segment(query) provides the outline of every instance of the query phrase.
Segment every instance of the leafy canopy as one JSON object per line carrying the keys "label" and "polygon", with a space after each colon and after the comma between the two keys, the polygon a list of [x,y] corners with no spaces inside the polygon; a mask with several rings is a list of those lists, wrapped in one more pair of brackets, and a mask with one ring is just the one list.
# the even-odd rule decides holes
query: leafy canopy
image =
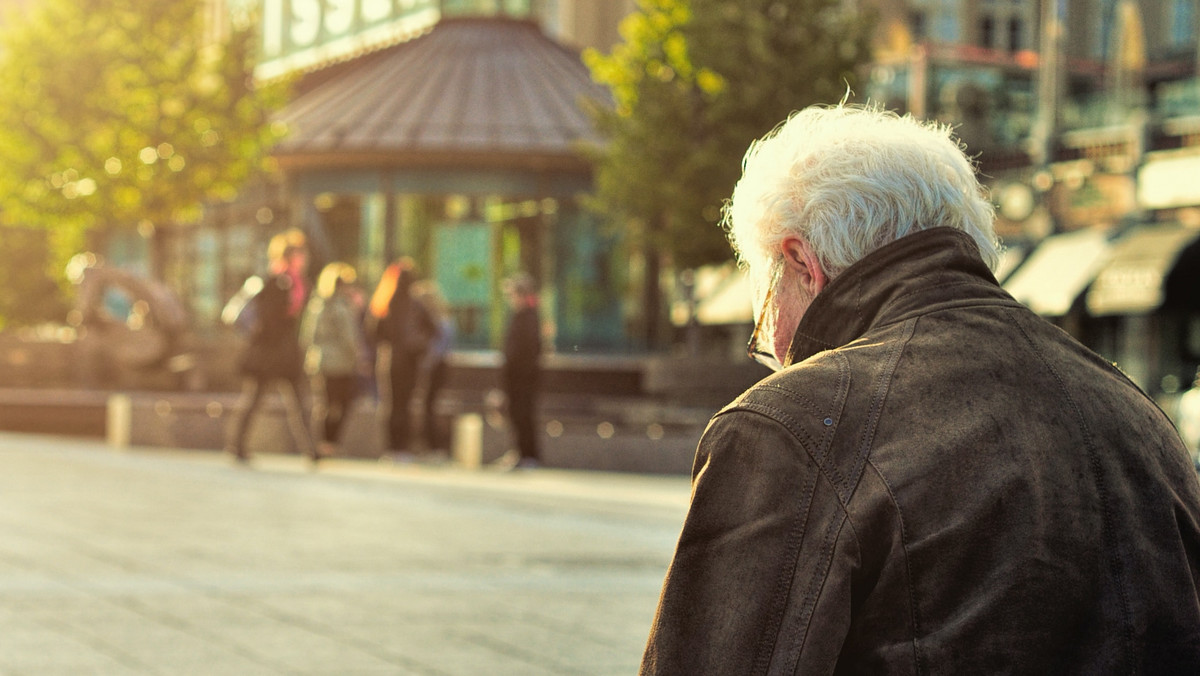
{"label": "leafy canopy", "polygon": [[48,231],[43,229],[23,228],[0,226],[0,331],[15,327],[60,322],[66,317],[69,308],[58,286],[47,274],[29,274],[30,262],[34,271],[39,272],[50,256]]}
{"label": "leafy canopy", "polygon": [[5,105],[0,107],[0,220],[11,225],[52,229],[59,264],[84,243],[84,234],[136,228],[146,235],[161,225],[183,222],[197,216],[203,201],[232,198],[245,179],[263,167],[265,153],[278,137],[267,116],[285,100],[283,86],[257,87],[252,79],[255,33],[249,21],[235,21],[223,38],[205,20],[203,0],[42,0],[5,17],[0,35],[0,91],[5,91]]}
{"label": "leafy canopy", "polygon": [[751,142],[777,126],[789,113],[812,104],[839,102],[854,84],[858,67],[868,58],[869,16],[847,12],[839,0],[638,0],[638,10],[621,23],[622,42],[606,55],[591,49],[583,55],[595,79],[611,90],[613,107],[595,107],[594,114],[609,143],[595,151],[597,171],[593,207],[631,225],[644,236],[643,245],[670,253],[677,267],[689,267],[727,260],[732,256],[723,231],[718,226],[721,207],[740,175],[742,157]]}

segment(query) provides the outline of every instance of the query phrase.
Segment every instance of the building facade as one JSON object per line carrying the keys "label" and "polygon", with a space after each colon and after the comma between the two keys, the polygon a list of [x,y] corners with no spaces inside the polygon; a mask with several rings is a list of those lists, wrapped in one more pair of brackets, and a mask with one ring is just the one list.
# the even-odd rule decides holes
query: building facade
{"label": "building facade", "polygon": [[889,106],[952,123],[977,160],[996,201],[999,231],[1010,251],[998,275],[1010,292],[1118,364],[1146,391],[1165,400],[1187,387],[1200,360],[1200,305],[1193,290],[1200,272],[1200,189],[1191,177],[1200,166],[1200,99],[1197,76],[1198,9],[1195,0],[1072,0],[959,2],[950,0],[879,4],[885,23],[878,40],[880,58],[869,76],[868,93]]}
{"label": "building facade", "polygon": [[[638,348],[629,338],[625,286],[630,257],[618,230],[592,216],[580,203],[592,186],[586,147],[599,143],[586,107],[607,104],[607,91],[592,82],[579,54],[584,46],[607,48],[617,39],[616,25],[634,2],[448,0],[317,3],[306,0],[259,0],[263,34],[259,76],[292,78],[293,99],[276,120],[289,131],[274,153],[279,179],[252,185],[237,201],[210,206],[202,223],[169,231],[168,280],[187,297],[200,332],[220,333],[219,308],[247,276],[262,271],[266,239],[285,227],[301,227],[309,236],[315,268],[336,259],[354,264],[367,287],[376,283],[385,266],[402,256],[413,258],[421,275],[436,282],[457,323],[457,350],[490,351],[500,344],[506,316],[500,281],[517,271],[531,274],[540,284],[548,342],[561,354],[625,353]],[[123,245],[136,260],[138,243],[133,238]]]}
{"label": "building facade", "polygon": [[[214,325],[220,306],[246,275],[261,269],[265,238],[287,225],[308,229],[319,261],[345,259],[358,267],[369,284],[394,257],[408,255],[441,286],[454,307],[465,350],[494,349],[503,319],[497,280],[519,269],[533,273],[542,284],[549,332],[560,354],[639,351],[627,328],[638,310],[628,290],[633,258],[616,227],[594,220],[580,205],[590,186],[590,170],[578,147],[593,140],[576,95],[604,96],[589,85],[577,55],[584,45],[606,49],[618,40],[617,23],[636,6],[633,0],[460,0],[395,2],[391,0],[264,0],[259,6],[264,18],[262,75],[296,77],[297,99],[280,117],[293,131],[276,155],[284,181],[253,186],[235,203],[213,206],[200,226],[173,233],[172,285],[186,292],[200,324]],[[1121,365],[1150,393],[1169,395],[1187,385],[1200,359],[1200,303],[1190,289],[1200,257],[1193,234],[1200,234],[1200,192],[1189,178],[1200,165],[1200,90],[1197,79],[1197,0],[859,0],[877,11],[876,58],[860,84],[859,98],[952,124],[977,161],[996,202],[999,231],[1009,251],[997,276],[1018,297]],[[716,322],[741,327],[749,315],[743,309]],[[730,288],[697,275],[694,288]],[[137,242],[125,246],[134,260]]]}

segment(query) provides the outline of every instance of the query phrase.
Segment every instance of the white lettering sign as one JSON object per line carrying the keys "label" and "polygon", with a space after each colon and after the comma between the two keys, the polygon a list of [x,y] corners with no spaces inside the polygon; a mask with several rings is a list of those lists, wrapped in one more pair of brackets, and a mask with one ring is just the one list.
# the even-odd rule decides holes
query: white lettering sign
{"label": "white lettering sign", "polygon": [[262,50],[258,73],[260,77],[274,77],[355,51],[390,42],[432,26],[440,16],[438,0],[261,0]]}

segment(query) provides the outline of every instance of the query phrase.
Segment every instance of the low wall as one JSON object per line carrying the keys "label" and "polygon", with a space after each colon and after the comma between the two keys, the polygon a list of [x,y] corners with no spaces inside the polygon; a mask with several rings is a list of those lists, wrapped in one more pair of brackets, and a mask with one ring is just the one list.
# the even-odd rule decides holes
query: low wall
{"label": "low wall", "polygon": [[[115,445],[217,450],[225,446],[238,396],[231,393],[131,393],[42,389],[0,389],[0,430],[105,437]],[[690,472],[694,450],[706,420],[704,412],[688,412],[625,401],[591,401],[587,411],[579,402],[563,407],[551,399],[538,416],[544,465],[554,468],[672,474]],[[452,457],[470,466],[493,462],[512,446],[503,416],[496,411],[466,404],[451,392],[440,404],[438,419],[450,444]],[[360,398],[345,427],[341,448],[344,457],[372,459],[385,455],[385,412],[376,399]],[[289,430],[283,404],[278,395],[269,395],[252,422],[246,444],[250,453],[298,453]]]}
{"label": "low wall", "polygon": [[[545,356],[540,415],[544,461],[552,467],[642,472],[689,473],[696,444],[710,415],[763,375],[757,365],[697,359],[553,354]],[[18,340],[11,334],[0,334],[0,430],[109,437],[133,445],[205,449],[222,449],[229,432],[238,381],[233,367],[239,350],[236,340],[196,342],[187,371],[157,375],[124,373],[109,382],[87,383],[80,368],[79,345],[44,337],[37,340]],[[495,352],[453,353],[447,385],[437,419],[460,450],[486,464],[503,454],[511,444],[502,416],[489,409],[489,392],[498,387],[500,355]],[[347,455],[371,459],[385,453],[383,412],[373,398],[362,398],[347,425],[343,447]],[[247,446],[256,453],[295,453],[280,399],[271,395],[251,426]],[[478,419],[482,424],[459,424]]]}

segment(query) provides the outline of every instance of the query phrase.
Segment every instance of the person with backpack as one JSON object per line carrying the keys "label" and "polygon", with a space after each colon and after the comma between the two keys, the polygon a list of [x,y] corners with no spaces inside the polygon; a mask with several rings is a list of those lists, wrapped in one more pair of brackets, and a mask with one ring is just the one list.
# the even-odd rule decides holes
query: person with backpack
{"label": "person with backpack", "polygon": [[412,292],[416,301],[429,311],[437,329],[419,365],[419,370],[423,403],[422,410],[424,420],[421,430],[425,451],[436,456],[443,455],[449,451],[448,438],[440,423],[437,407],[438,398],[446,382],[449,370],[447,359],[455,337],[455,323],[447,307],[446,301],[435,283],[431,280],[424,280],[414,285]]}
{"label": "person with backpack", "polygon": [[421,362],[437,333],[437,325],[430,311],[412,295],[412,286],[416,279],[415,268],[411,259],[403,258],[387,267],[370,302],[370,314],[373,325],[373,340],[378,345],[386,345],[388,349],[380,351],[379,358],[386,359],[390,394],[387,429],[387,453],[392,459],[401,460],[411,457],[409,446],[412,434],[411,407]]}
{"label": "person with backpack", "polygon": [[299,341],[299,321],[308,296],[308,283],[305,275],[308,263],[307,241],[303,231],[290,229],[273,237],[268,246],[268,273],[259,285],[248,285],[259,290],[243,304],[240,312],[230,312],[229,322],[243,327],[248,343],[239,360],[239,369],[243,382],[241,396],[234,413],[231,435],[225,449],[238,461],[244,463],[250,459],[245,443],[251,422],[261,406],[263,393],[271,386],[277,386],[283,396],[289,428],[299,451],[315,461],[320,457],[312,435],[306,402],[309,392],[303,369],[303,355]]}

